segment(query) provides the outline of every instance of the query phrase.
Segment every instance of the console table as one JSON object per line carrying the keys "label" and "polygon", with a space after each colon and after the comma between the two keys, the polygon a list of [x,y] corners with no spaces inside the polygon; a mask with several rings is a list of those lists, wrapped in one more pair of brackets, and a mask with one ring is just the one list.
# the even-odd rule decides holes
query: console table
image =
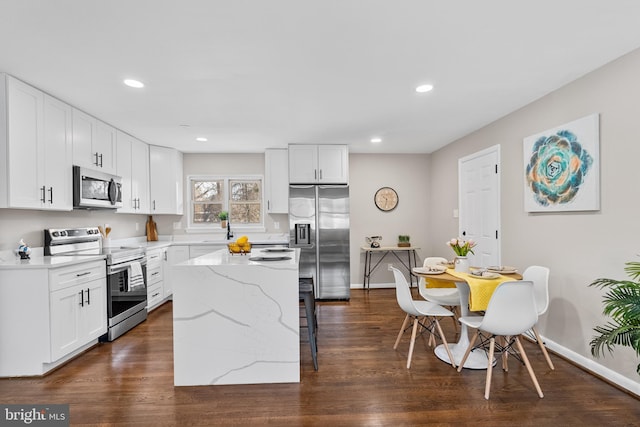
{"label": "console table", "polygon": [[[417,255],[416,250],[421,248],[413,246],[403,247],[393,246],[374,248],[365,245],[360,248],[365,254],[363,288],[369,289],[370,276],[388,255],[391,254],[395,257],[408,272],[410,285],[413,286],[413,279],[415,279],[417,287],[419,278],[413,273],[412,268],[418,266],[417,261]],[[374,264],[372,261],[372,255],[378,253],[383,255]],[[406,254],[406,260],[400,257],[404,254]]]}

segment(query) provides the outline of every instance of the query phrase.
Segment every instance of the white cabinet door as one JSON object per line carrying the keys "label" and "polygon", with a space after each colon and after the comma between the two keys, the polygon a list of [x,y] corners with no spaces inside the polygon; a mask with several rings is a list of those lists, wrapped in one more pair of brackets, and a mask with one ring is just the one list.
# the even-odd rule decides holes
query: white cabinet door
{"label": "white cabinet door", "polygon": [[76,165],[93,169],[99,168],[99,153],[93,151],[93,142],[95,138],[97,121],[95,118],[77,109],[73,108],[72,113],[72,133],[73,155],[73,164]]}
{"label": "white cabinet door", "polygon": [[288,214],[288,189],[289,185],[288,164],[288,149],[266,149],[265,154],[265,197],[267,205],[267,212],[274,214]]}
{"label": "white cabinet door", "polygon": [[51,352],[51,361],[55,361],[77,349],[83,344],[81,340],[80,308],[82,285],[75,286],[56,291],[51,293],[50,310]]}
{"label": "white cabinet door", "polygon": [[106,333],[108,329],[107,320],[107,304],[106,279],[96,280],[87,283],[81,288],[84,290],[85,300],[83,305],[81,305],[81,316],[83,339],[84,343],[98,338]]}
{"label": "white cabinet door", "polygon": [[81,111],[74,108],[73,111],[72,127],[73,151],[73,164],[94,169],[100,170],[107,173],[115,174],[117,167],[116,147],[117,143],[116,132],[115,128]]}
{"label": "white cabinet door", "polygon": [[96,120],[96,131],[92,151],[98,154],[98,166],[101,171],[108,173],[115,174],[116,172],[116,129],[106,123]]}
{"label": "white cabinet door", "polygon": [[153,214],[183,214],[183,188],[182,165],[182,153],[174,149],[152,145],[149,147],[150,167],[150,212]]}
{"label": "white cabinet door", "polygon": [[348,183],[348,148],[344,145],[318,145],[318,183],[337,184],[344,184]]}
{"label": "white cabinet door", "polygon": [[44,126],[43,133],[44,159],[43,163],[44,171],[45,199],[45,208],[55,210],[72,210],[73,206],[72,181],[72,110],[71,106],[45,94],[44,99]]}
{"label": "white cabinet door", "polygon": [[289,145],[288,149],[289,169],[289,182],[294,184],[313,183],[317,182],[318,176],[318,171],[317,166],[318,162],[317,157],[317,146],[313,145]]}
{"label": "white cabinet door", "polygon": [[149,145],[141,141],[134,138],[132,141],[131,150],[132,167],[131,171],[132,191],[133,196],[136,202],[136,213],[150,213],[149,192]]}
{"label": "white cabinet door", "polygon": [[289,145],[289,182],[293,184],[312,184],[316,183],[339,184],[348,184],[348,147],[345,145]]}
{"label": "white cabinet door", "polygon": [[132,141],[132,137],[122,132],[118,131],[117,134],[117,149],[116,174],[122,178],[122,185],[121,189],[123,206],[116,211],[119,213],[136,213],[137,202],[133,194],[132,185],[132,158],[131,153]]}
{"label": "white cabinet door", "polygon": [[42,92],[20,81],[7,76],[7,136],[9,145],[6,149],[7,153],[7,167],[11,172],[9,176],[7,189],[8,199],[7,207],[22,208],[41,208],[44,204],[46,192],[43,173],[44,161],[42,132],[43,126],[43,108],[44,96]]}

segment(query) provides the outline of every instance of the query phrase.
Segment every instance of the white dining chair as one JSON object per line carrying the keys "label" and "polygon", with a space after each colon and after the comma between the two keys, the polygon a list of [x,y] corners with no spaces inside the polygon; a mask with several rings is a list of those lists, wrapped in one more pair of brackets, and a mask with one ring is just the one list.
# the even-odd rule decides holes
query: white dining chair
{"label": "white dining chair", "polygon": [[[538,319],[538,313],[535,302],[533,282],[529,281],[502,282],[495,290],[489,302],[484,316],[466,316],[460,317],[459,322],[477,330],[473,336],[458,368],[459,373],[479,336],[484,344],[488,340],[482,335],[482,331],[490,334],[488,360],[484,398],[489,400],[493,364],[496,347],[496,337],[504,337],[506,343],[497,345],[498,352],[504,355],[511,351],[514,343],[520,353],[512,353],[516,357],[521,358],[527,369],[540,398],[544,396],[520,340],[519,336],[534,326]],[[504,356],[503,358],[503,370],[508,370]]]}
{"label": "white dining chair", "polygon": [[[415,301],[412,297],[408,282],[401,271],[391,266],[390,268],[394,275],[396,287],[396,295],[397,301],[400,307],[406,314],[405,318],[394,345],[394,350],[397,348],[403,333],[411,327],[412,331],[407,362],[407,370],[411,365],[412,355],[419,326],[421,326],[421,334],[423,328],[431,334],[440,338],[448,354],[451,365],[455,368],[456,366],[445,337],[441,328],[438,318],[454,316],[452,312],[441,306],[427,301]],[[420,321],[422,318],[426,319],[424,323]]]}
{"label": "white dining chair", "polygon": [[[533,282],[536,305],[538,312],[538,316],[542,315],[547,311],[549,304],[549,294],[548,287],[550,270],[546,267],[533,265],[535,266],[529,266],[523,273],[523,280],[531,281]],[[530,330],[525,333],[529,338],[538,343],[541,350],[551,370],[555,369],[543,341],[540,336],[535,325]]]}
{"label": "white dining chair", "polygon": [[[425,278],[421,276],[418,284],[419,294],[426,300],[446,307],[455,314],[452,318],[456,334],[458,331],[458,321],[457,323],[458,312],[457,307],[461,305],[460,294],[457,287],[451,288],[427,288]],[[442,257],[428,257],[424,259],[423,267],[440,266],[447,263],[447,259]]]}

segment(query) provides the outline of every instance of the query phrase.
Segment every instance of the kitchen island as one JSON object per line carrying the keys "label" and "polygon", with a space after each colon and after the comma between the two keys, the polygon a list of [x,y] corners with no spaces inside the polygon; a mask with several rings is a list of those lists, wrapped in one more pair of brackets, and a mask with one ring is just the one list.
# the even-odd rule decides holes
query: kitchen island
{"label": "kitchen island", "polygon": [[[270,252],[269,247],[245,255],[231,254],[225,249],[198,257],[174,266],[173,314],[174,366],[174,385],[179,386],[300,382],[298,273],[299,249],[293,249],[288,252]],[[290,258],[283,260],[264,260],[271,257]]]}

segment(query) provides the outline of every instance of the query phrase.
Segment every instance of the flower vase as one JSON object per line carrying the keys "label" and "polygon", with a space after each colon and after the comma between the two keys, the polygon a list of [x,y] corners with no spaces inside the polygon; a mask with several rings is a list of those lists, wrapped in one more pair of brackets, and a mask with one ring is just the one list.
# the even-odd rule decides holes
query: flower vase
{"label": "flower vase", "polygon": [[227,220],[221,220],[221,228],[226,228],[227,226]]}
{"label": "flower vase", "polygon": [[470,271],[469,262],[467,257],[465,256],[458,256],[455,258],[454,265],[455,263],[454,270],[457,272],[465,273],[469,273]]}

